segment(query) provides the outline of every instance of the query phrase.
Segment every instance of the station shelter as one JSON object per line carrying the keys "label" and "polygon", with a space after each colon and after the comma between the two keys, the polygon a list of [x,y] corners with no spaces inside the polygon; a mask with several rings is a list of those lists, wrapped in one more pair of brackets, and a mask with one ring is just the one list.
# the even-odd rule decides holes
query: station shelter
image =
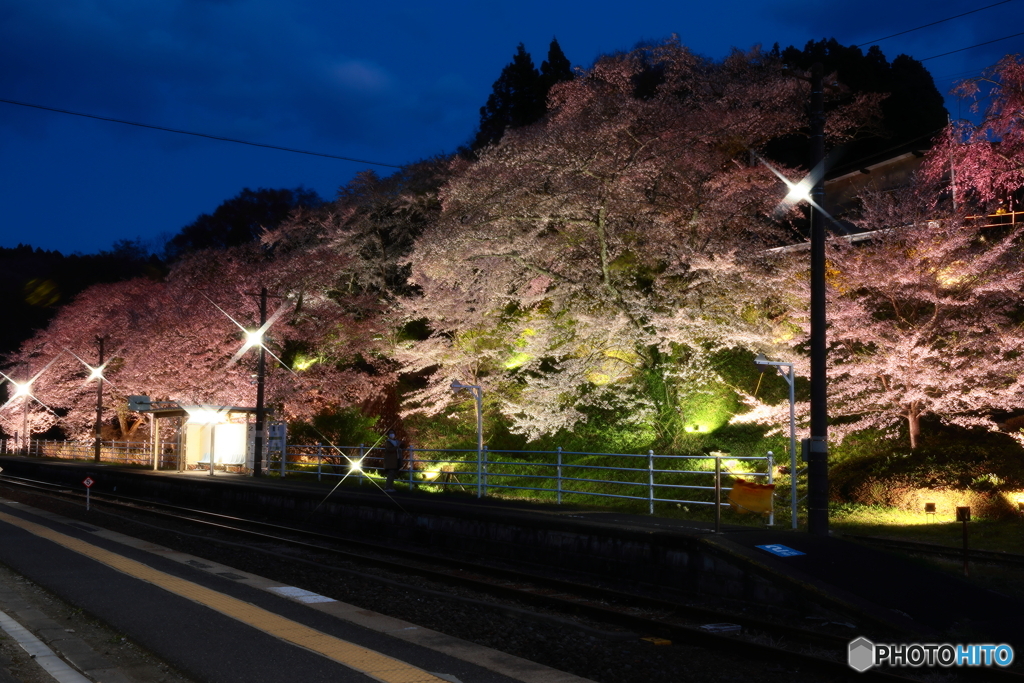
{"label": "station shelter", "polygon": [[[153,468],[158,469],[161,420],[176,419],[178,424],[177,470],[208,469],[220,467],[252,472],[254,465],[255,441],[256,432],[254,417],[257,409],[253,407],[221,406],[204,404],[188,405],[173,401],[153,401],[145,396],[130,396],[129,409],[148,415],[151,421]],[[284,452],[285,446],[284,424],[271,424],[272,411],[265,411],[264,430],[264,456],[275,450]],[[268,457],[262,459],[266,467]]]}

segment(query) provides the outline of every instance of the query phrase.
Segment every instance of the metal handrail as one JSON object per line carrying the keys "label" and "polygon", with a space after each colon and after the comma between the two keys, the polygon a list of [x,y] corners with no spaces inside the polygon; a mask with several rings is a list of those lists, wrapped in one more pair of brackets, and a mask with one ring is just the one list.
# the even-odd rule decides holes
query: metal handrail
{"label": "metal handrail", "polygon": [[[563,451],[521,451],[479,452],[475,449],[418,449],[406,449],[405,474],[395,479],[409,487],[426,486],[447,490],[454,486],[467,490],[476,489],[478,497],[501,491],[530,491],[552,495],[560,505],[566,495],[585,497],[648,501],[650,515],[657,505],[716,505],[716,529],[722,503],[721,492],[732,490],[721,481],[728,476],[765,479],[774,483],[774,461],[771,456],[745,456],[658,454],[633,454]],[[282,474],[315,474],[316,478],[353,478],[360,484],[381,479],[384,473],[380,458],[384,448],[364,445],[343,447],[289,444],[284,459],[278,451],[264,461],[267,471]],[[29,456],[93,460],[94,442],[32,440],[29,445]],[[152,445],[148,443],[106,441],[101,444],[102,462],[133,464],[152,464]],[[646,460],[646,467],[627,467],[566,461],[566,456],[638,459]],[[176,468],[178,460],[178,442],[159,443],[158,467]],[[694,461],[715,461],[714,470],[673,469],[654,466],[663,462]],[[721,466],[724,460],[746,462],[761,471],[731,472]],[[597,473],[618,473],[617,477],[606,479],[586,476],[587,471]],[[688,491],[696,494],[715,493],[714,500],[701,500],[701,495],[677,496]],[[524,460],[494,459],[495,454],[507,457],[518,454],[530,456]],[[607,486],[626,487],[621,491],[579,490]],[[691,478],[710,477],[706,482],[678,480],[679,476]],[[524,468],[518,472],[502,471],[508,467]],[[631,495],[645,489],[645,495]],[[529,486],[528,482],[548,485]]]}

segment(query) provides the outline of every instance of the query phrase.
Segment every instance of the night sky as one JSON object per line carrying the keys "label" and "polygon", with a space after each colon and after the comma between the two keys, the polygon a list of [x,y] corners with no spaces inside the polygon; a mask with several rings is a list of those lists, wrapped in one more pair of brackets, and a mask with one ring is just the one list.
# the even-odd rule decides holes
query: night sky
{"label": "night sky", "polygon": [[[429,2],[365,2],[253,0],[4,0],[0,6],[0,99],[303,150],[398,165],[456,149],[471,138],[491,87],[522,41],[539,67],[554,36],[574,65],[589,66],[597,56],[675,34],[695,52],[718,59],[734,47],[796,45],[832,36],[845,45],[876,42],[880,38],[993,4],[998,0],[783,0],[725,0],[707,3],[674,2],[640,6],[605,1],[492,3],[448,0]],[[394,169],[172,134],[0,102],[0,247],[22,243],[66,253],[108,250],[119,239],[141,239],[157,250],[166,238],[244,188],[310,187],[328,200],[356,172],[370,167],[385,175]],[[1008,54],[1024,52],[1024,35],[935,59],[927,58],[1024,31],[1024,0],[1012,0],[970,15],[878,42],[890,61],[901,52],[924,61],[942,93]],[[967,114],[967,104],[946,98],[951,115]]]}

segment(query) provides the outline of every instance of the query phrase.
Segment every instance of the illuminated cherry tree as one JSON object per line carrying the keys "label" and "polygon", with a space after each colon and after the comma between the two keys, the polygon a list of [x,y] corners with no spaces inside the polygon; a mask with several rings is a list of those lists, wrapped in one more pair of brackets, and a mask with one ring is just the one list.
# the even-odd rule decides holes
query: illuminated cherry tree
{"label": "illuminated cherry tree", "polygon": [[[507,132],[500,144],[482,150],[478,161],[454,160],[452,180],[441,190],[442,216],[424,231],[409,262],[422,297],[408,302],[407,316],[429,319],[435,330],[431,339],[404,350],[407,370],[437,369],[429,386],[413,398],[423,410],[441,410],[449,399],[448,383],[455,378],[484,383],[504,397],[503,409],[520,431],[534,437],[585,420],[582,405],[618,406],[634,416],[673,414],[680,386],[696,387],[716,380],[709,359],[713,350],[737,346],[768,350],[773,341],[773,268],[764,248],[785,238],[773,214],[781,196],[778,180],[752,154],[771,140],[801,130],[807,84],[784,75],[779,65],[757,53],[735,53],[721,63],[710,63],[672,42],[600,59],[591,70],[551,90],[548,116],[541,123]],[[842,110],[831,120],[835,131],[854,121],[851,110]]]}
{"label": "illuminated cherry tree", "polygon": [[140,424],[139,416],[128,413],[125,397],[134,393],[189,403],[254,406],[255,350],[233,362],[245,339],[244,330],[258,328],[258,292],[264,286],[272,293],[269,314],[281,309],[280,317],[268,331],[266,345],[272,354],[268,379],[268,404],[282,408],[286,417],[307,417],[326,407],[359,404],[394,378],[383,372],[373,374],[353,369],[351,359],[367,348],[376,333],[372,304],[359,297],[341,297],[335,292],[336,274],[347,258],[330,249],[309,245],[268,259],[255,247],[198,252],[181,260],[163,282],[144,279],[94,286],[61,310],[48,327],[26,342],[7,364],[15,370],[53,362],[33,386],[40,400],[64,414],[60,422],[68,434],[81,437],[91,434],[95,415],[96,380],[89,380],[90,366],[98,365],[96,337],[104,336],[107,351],[105,404],[117,415],[121,437],[128,438]]}
{"label": "illuminated cherry tree", "polygon": [[845,417],[829,430],[839,436],[866,427],[893,429],[902,422],[908,430],[911,449],[919,445],[922,418],[931,415],[953,425],[994,427],[989,412],[1019,406],[1022,385],[1020,366],[1024,334],[1018,319],[1024,280],[1024,231],[1020,227],[1003,232],[982,228],[953,215],[937,219],[931,198],[912,189],[868,197],[862,227],[878,229],[870,240],[855,245],[839,239],[830,242],[828,280],[829,397],[831,414]]}
{"label": "illuminated cherry tree", "polygon": [[934,180],[948,178],[952,168],[955,191],[961,199],[966,198],[984,203],[997,199],[1005,199],[1024,187],[1024,74],[1024,61],[1018,54],[1006,57],[978,78],[965,81],[954,90],[955,94],[967,98],[981,97],[973,110],[982,113],[981,122],[959,121],[949,127],[931,153],[925,168],[926,176]]}

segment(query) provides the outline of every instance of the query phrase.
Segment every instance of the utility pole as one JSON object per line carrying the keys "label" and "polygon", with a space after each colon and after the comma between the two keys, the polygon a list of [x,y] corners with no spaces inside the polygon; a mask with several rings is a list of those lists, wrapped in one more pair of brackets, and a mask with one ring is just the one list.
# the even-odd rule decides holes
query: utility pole
{"label": "utility pole", "polygon": [[[257,380],[256,418],[254,444],[254,477],[261,477],[263,460],[265,411],[264,407],[265,393],[265,349],[261,341],[259,353]],[[260,331],[265,326],[267,318],[267,303],[268,293],[266,287],[262,287],[260,294]]]}
{"label": "utility pole", "polygon": [[28,429],[28,416],[30,396],[26,393],[23,399],[24,403],[23,410],[23,419],[21,441],[21,445],[24,456],[29,456],[30,442],[31,441]]}
{"label": "utility pole", "polygon": [[824,200],[824,102],[823,65],[815,62],[811,69],[810,138],[810,168],[817,176],[811,192],[811,259],[810,270],[811,290],[810,313],[810,373],[811,395],[810,418],[810,451],[808,455],[808,531],[815,535],[828,535],[827,391],[826,342],[825,218],[823,214]]}
{"label": "utility pole", "polygon": [[99,371],[96,378],[98,383],[97,390],[96,416],[94,430],[94,461],[98,463],[101,461],[101,441],[103,386],[104,382],[102,372],[104,360],[104,343],[106,338],[98,335],[95,338],[98,345],[98,365]]}

